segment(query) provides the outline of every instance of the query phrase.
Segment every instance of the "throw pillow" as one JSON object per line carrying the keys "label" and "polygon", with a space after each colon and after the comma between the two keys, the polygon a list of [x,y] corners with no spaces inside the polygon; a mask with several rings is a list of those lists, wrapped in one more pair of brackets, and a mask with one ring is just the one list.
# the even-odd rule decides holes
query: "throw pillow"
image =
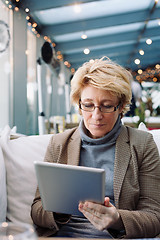
{"label": "throw pillow", "polygon": [[145,124],[141,122],[138,127],[139,130],[147,131],[151,133],[153,136],[155,142],[158,148],[159,152],[160,155],[160,129],[150,130],[148,130]]}
{"label": "throw pillow", "polygon": [[50,139],[52,135],[49,135],[25,136],[12,140],[10,140],[10,133],[11,129],[7,125],[1,135],[1,145],[4,156],[4,160],[6,168],[7,192],[7,220],[14,222],[20,222],[32,224],[32,221],[30,215],[31,205],[36,191],[37,183],[34,166],[34,161],[43,161],[46,150]]}

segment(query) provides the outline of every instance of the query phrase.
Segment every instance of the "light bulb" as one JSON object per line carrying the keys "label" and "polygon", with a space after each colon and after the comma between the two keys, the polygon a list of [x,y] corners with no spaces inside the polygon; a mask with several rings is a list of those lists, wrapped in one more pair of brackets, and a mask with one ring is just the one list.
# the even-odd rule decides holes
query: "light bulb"
{"label": "light bulb", "polygon": [[148,45],[152,44],[152,40],[151,39],[147,39],[146,42]]}
{"label": "light bulb", "polygon": [[138,64],[136,65],[140,64],[140,60],[139,59],[135,59],[134,63],[135,61],[135,64]]}
{"label": "light bulb", "polygon": [[85,49],[84,50],[84,54],[89,54],[90,52],[91,51],[87,48]]}

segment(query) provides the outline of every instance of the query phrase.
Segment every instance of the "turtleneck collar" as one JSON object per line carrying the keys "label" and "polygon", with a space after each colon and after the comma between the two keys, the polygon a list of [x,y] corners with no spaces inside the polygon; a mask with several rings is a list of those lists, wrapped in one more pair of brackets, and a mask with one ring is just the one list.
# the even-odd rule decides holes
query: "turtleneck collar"
{"label": "turtleneck collar", "polygon": [[120,116],[119,116],[114,126],[110,132],[109,132],[103,137],[96,139],[94,139],[88,136],[86,133],[87,132],[85,127],[83,119],[81,121],[79,125],[80,134],[82,142],[84,142],[88,144],[99,145],[97,144],[102,144],[107,142],[110,143],[114,143],[116,140],[120,132],[122,124]]}

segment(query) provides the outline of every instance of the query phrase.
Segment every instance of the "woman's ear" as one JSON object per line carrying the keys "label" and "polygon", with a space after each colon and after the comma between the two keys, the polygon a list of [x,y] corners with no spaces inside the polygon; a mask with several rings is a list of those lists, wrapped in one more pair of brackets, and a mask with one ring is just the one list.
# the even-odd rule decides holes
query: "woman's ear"
{"label": "woman's ear", "polygon": [[119,109],[119,114],[121,118],[122,118],[124,114],[123,113],[124,105],[120,104]]}
{"label": "woman's ear", "polygon": [[120,102],[119,109],[120,114],[123,110],[124,108],[124,105],[121,103]]}

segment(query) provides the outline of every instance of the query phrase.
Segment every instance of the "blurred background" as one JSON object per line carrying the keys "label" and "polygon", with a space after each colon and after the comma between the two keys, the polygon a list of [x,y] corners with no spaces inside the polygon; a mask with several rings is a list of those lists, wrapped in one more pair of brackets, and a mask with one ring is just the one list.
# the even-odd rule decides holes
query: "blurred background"
{"label": "blurred background", "polygon": [[127,124],[133,127],[137,127],[140,122],[144,122],[149,129],[160,128],[160,2],[157,0],[136,0],[132,1],[122,0],[99,0],[95,1],[87,0],[53,0],[55,1],[47,0],[0,0],[0,130],[7,124],[11,127],[16,126],[17,132],[28,135],[61,132],[66,129],[77,125],[80,119],[77,106],[71,106],[69,97],[70,89],[70,82],[77,68],[85,62],[106,56],[126,68],[132,73],[134,80],[132,87],[133,96],[131,110],[123,119],[124,124]]}

